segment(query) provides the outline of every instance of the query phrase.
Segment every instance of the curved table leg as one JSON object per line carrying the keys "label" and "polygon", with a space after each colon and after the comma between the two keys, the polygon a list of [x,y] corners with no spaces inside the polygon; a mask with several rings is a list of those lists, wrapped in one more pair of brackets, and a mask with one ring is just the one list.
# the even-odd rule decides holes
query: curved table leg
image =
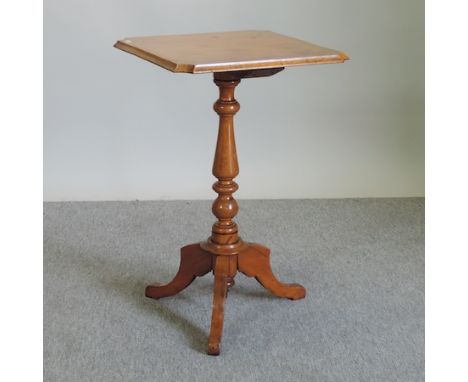
{"label": "curved table leg", "polygon": [[210,355],[220,355],[220,344],[223,330],[224,312],[224,305],[228,290],[229,284],[233,283],[233,279],[237,271],[236,256],[221,256],[216,256],[214,267],[214,278],[213,301],[211,326],[208,344],[208,349],[207,353]]}
{"label": "curved table leg", "polygon": [[304,287],[298,284],[285,284],[278,281],[271,270],[270,259],[270,251],[267,247],[254,243],[250,243],[248,248],[238,255],[238,270],[249,277],[255,277],[260,284],[276,296],[288,298],[294,300],[301,299],[305,297],[306,292]]}
{"label": "curved table leg", "polygon": [[156,299],[177,294],[191,284],[196,277],[200,277],[212,270],[212,255],[199,247],[201,246],[197,243],[188,245],[181,248],[181,255],[180,266],[178,272],[172,281],[165,285],[151,285],[146,287],[145,294],[148,297]]}

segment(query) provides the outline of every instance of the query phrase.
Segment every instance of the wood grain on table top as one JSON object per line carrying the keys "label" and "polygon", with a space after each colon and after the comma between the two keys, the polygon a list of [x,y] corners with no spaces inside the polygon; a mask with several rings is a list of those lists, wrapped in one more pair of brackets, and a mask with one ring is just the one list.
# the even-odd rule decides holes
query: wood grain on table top
{"label": "wood grain on table top", "polygon": [[173,72],[198,73],[220,72],[250,69],[258,69],[329,63],[341,63],[349,58],[345,53],[316,45],[294,38],[268,31],[239,31],[235,32],[226,32],[180,35],[130,37],[120,40],[114,45],[115,47],[158,65]]}

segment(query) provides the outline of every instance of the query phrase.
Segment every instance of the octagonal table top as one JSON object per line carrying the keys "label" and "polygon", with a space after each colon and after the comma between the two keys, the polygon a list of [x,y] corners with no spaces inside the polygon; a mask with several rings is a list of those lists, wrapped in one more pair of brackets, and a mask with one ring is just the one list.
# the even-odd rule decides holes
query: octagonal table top
{"label": "octagonal table top", "polygon": [[179,35],[171,35],[132,37],[125,38],[116,42],[115,47],[153,63],[173,72],[192,73],[204,73],[276,68],[303,65],[333,63],[341,63],[349,58],[345,53],[335,50],[323,47],[288,36],[268,31],[261,31],[251,30],[243,31],[210,33]]}

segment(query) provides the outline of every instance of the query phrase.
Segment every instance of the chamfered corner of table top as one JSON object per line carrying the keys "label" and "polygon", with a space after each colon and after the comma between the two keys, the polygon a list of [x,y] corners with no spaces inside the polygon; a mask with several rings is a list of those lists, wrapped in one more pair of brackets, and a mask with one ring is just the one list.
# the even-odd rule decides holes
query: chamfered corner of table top
{"label": "chamfered corner of table top", "polygon": [[341,63],[350,58],[345,53],[313,44],[291,37],[268,31],[250,30],[252,31],[243,31],[177,35],[131,37],[120,40],[115,43],[115,47],[173,72],[190,73],[204,73],[262,69],[316,64]]}

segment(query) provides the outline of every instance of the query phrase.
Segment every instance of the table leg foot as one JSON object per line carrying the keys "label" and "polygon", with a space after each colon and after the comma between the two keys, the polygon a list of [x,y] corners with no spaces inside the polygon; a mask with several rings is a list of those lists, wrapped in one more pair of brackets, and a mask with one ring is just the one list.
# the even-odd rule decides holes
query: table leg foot
{"label": "table leg foot", "polygon": [[275,296],[287,298],[294,300],[305,298],[306,292],[304,287],[298,284],[289,284],[281,283],[275,276],[272,271],[270,263],[270,251],[268,248],[258,244],[250,243],[248,248],[238,255],[238,270],[249,277],[255,277],[258,282]]}
{"label": "table leg foot", "polygon": [[200,277],[212,270],[212,255],[199,247],[199,243],[187,245],[181,248],[181,256],[179,269],[176,275],[172,281],[165,285],[151,285],[146,287],[145,293],[146,297],[157,299],[174,295],[178,293],[190,285],[196,277]]}

